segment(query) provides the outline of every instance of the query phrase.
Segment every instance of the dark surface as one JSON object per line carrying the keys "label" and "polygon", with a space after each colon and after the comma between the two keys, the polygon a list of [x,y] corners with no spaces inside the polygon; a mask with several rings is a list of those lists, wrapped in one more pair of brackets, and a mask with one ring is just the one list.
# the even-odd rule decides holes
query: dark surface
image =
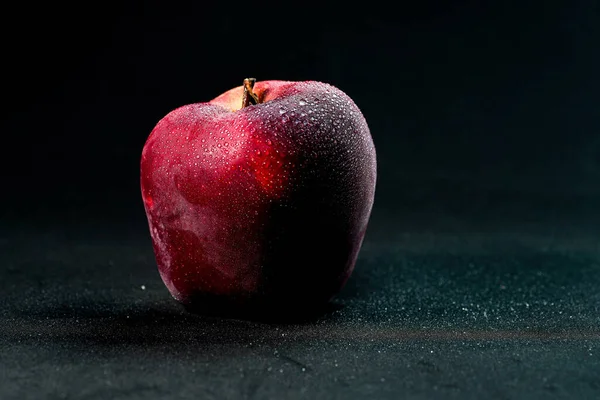
{"label": "dark surface", "polygon": [[157,273],[143,215],[127,224],[81,220],[75,224],[21,225],[1,231],[0,240],[2,259],[0,282],[4,303],[0,318],[0,391],[2,399],[76,398],[81,399],[227,398],[388,399],[402,398],[597,399],[600,395],[600,242],[593,198],[577,207],[544,211],[541,223],[537,205],[522,199],[517,203],[504,202],[483,216],[461,215],[467,204],[451,214],[448,210],[413,209],[409,215],[377,208],[354,274],[329,310],[310,321],[277,323],[207,317],[188,313],[170,298]]}

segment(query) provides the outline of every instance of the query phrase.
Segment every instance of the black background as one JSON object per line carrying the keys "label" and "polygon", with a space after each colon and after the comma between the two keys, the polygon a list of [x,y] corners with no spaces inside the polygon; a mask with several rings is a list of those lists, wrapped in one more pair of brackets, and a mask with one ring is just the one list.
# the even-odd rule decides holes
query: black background
{"label": "black background", "polygon": [[[404,5],[309,3],[156,2],[11,4],[4,9],[2,33],[3,99],[0,151],[0,239],[2,288],[9,305],[3,311],[0,364],[8,368],[0,376],[7,398],[96,398],[180,394],[184,396],[269,397],[282,390],[290,397],[325,398],[372,395],[381,398],[465,397],[487,395],[508,398],[538,396],[592,398],[600,392],[597,353],[600,325],[598,211],[600,167],[600,7],[594,0],[567,2],[408,2]],[[291,327],[191,316],[172,303],[156,272],[139,189],[139,161],[144,141],[158,120],[179,105],[210,100],[249,76],[262,80],[317,80],[334,84],[354,99],[370,125],[378,156],[378,185],[372,220],[355,274],[338,299],[339,310],[315,322]],[[147,372],[165,364],[164,380]],[[248,349],[259,343],[264,347],[260,356]],[[279,369],[296,371],[272,380]],[[280,329],[290,333],[286,342],[279,338]],[[313,375],[302,375],[299,364]]]}
{"label": "black background", "polygon": [[110,200],[111,205],[94,207],[94,214],[125,206],[138,211],[138,161],[144,141],[156,122],[171,109],[190,102],[206,101],[235,86],[249,74],[259,79],[320,80],[335,84],[354,98],[369,122],[378,151],[380,176],[378,199],[393,206],[407,196],[403,185],[419,181],[428,185],[469,186],[473,191],[504,189],[525,192],[596,194],[598,173],[598,117],[600,54],[596,51],[599,38],[598,7],[594,1],[560,2],[499,2],[493,5],[469,1],[429,2],[398,7],[310,4],[290,6],[183,3],[131,2],[90,7],[67,4],[24,5],[6,14],[4,92],[5,101],[2,129],[5,140],[2,174],[8,186],[6,200],[21,203],[35,197],[38,208],[53,203],[45,212],[63,212]]}

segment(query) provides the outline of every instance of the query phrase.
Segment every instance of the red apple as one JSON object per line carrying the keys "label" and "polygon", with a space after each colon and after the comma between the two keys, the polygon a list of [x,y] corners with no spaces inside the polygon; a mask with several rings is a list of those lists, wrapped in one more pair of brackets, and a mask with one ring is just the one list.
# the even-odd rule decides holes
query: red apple
{"label": "red apple", "polygon": [[351,98],[334,86],[319,82],[264,81],[256,83],[247,79],[244,86],[233,88],[208,102],[186,105],[172,111],[159,121],[146,141],[141,157],[141,190],[160,276],[173,297],[185,305],[209,307],[217,300],[241,306],[249,304],[279,308],[296,306],[304,308],[326,303],[341,289],[353,270],[365,233],[373,204],[376,180],[376,153],[370,132],[364,117]]}

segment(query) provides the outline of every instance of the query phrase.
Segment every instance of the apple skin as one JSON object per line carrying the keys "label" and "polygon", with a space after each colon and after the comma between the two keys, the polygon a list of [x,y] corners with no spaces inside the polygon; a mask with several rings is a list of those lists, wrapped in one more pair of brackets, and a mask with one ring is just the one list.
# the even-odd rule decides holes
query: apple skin
{"label": "apple skin", "polygon": [[364,238],[374,200],[376,181],[376,156],[374,144],[365,118],[350,97],[335,87],[322,82],[260,81],[253,88],[261,103],[241,108],[243,86],[232,89],[209,102],[185,105],[170,112],[156,124],[144,145],[141,160],[141,191],[160,276],[173,297],[186,306],[210,307],[220,301],[235,306],[255,305],[283,309],[290,307],[306,308],[327,303],[339,292],[352,272]]}

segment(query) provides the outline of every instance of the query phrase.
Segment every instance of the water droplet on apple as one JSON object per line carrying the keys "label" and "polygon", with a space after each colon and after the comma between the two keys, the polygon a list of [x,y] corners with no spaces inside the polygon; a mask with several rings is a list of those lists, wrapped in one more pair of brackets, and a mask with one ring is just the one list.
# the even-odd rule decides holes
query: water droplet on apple
{"label": "water droplet on apple", "polygon": [[282,108],[279,109],[279,114],[284,114],[288,111]]}
{"label": "water droplet on apple", "polygon": [[300,100],[299,103],[300,106],[302,106],[306,105],[306,101],[302,100]]}
{"label": "water droplet on apple", "polygon": [[269,139],[268,138],[266,142],[267,144],[268,145],[270,146],[272,143],[273,142]]}

